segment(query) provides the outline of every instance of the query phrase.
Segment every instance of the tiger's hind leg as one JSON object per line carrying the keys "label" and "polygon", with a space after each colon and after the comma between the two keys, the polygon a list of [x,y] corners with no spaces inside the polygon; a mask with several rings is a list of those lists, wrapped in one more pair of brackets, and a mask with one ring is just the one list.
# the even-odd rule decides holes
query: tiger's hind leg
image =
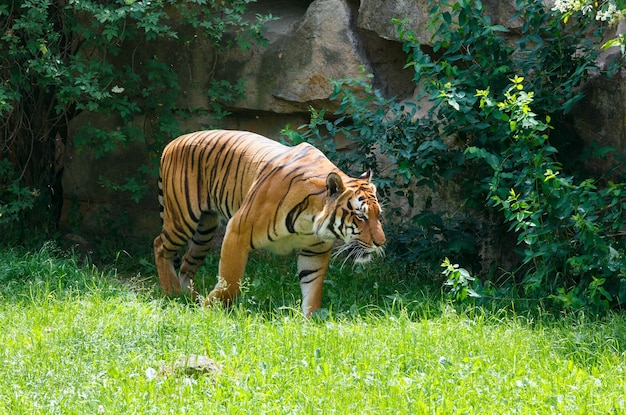
{"label": "tiger's hind leg", "polygon": [[160,175],[158,182],[158,199],[160,207],[160,214],[162,225],[161,233],[155,238],[153,243],[155,260],[160,286],[165,295],[179,294],[181,290],[180,282],[175,269],[176,262],[178,262],[178,253],[191,237],[196,227],[196,225],[193,220],[187,220],[180,210],[180,206],[176,203],[172,203],[173,196],[167,196],[172,192],[164,192],[164,184],[172,185],[175,190],[175,183],[170,181],[164,182]]}
{"label": "tiger's hind leg", "polygon": [[181,288],[174,266],[174,260],[180,247],[172,243],[167,236],[164,230],[163,232],[156,237],[154,241],[154,252],[160,286],[165,294],[168,295],[179,293]]}
{"label": "tiger's hind leg", "polygon": [[193,236],[189,242],[189,246],[182,260],[179,277],[180,286],[184,291],[189,292],[195,297],[196,293],[193,284],[193,279],[199,267],[203,262],[210,248],[210,243],[214,235],[218,225],[218,218],[216,214],[212,212],[204,212],[201,216],[198,224]]}
{"label": "tiger's hind leg", "polygon": [[184,226],[176,226],[175,222],[172,218],[171,212],[165,210],[163,214],[163,225],[162,232],[154,239],[154,253],[160,285],[165,295],[175,295],[181,293],[181,284],[175,269],[175,265],[179,251],[191,238],[197,228],[197,223],[192,220],[184,222]]}

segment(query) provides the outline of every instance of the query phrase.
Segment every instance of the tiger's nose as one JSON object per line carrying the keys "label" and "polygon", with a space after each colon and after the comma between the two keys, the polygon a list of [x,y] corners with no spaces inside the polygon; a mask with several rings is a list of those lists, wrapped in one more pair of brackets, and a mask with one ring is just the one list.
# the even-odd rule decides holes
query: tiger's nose
{"label": "tiger's nose", "polygon": [[386,239],[382,226],[378,220],[375,224],[373,224],[372,228],[370,228],[372,232],[372,240],[373,244],[377,247],[379,247],[385,244],[386,240]]}
{"label": "tiger's nose", "polygon": [[376,247],[380,247],[384,245],[386,241],[386,238],[384,234],[374,239],[373,238],[373,242]]}

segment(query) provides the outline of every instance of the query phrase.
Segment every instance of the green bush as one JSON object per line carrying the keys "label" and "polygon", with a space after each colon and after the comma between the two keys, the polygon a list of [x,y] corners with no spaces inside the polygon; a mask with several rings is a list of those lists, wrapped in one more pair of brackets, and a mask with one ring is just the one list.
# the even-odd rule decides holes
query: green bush
{"label": "green bush", "polygon": [[[235,45],[245,49],[258,42],[263,43],[263,25],[271,16],[258,16],[252,23],[242,18],[247,5],[255,0],[138,1],[134,0],[52,2],[48,0],[21,0],[0,4],[0,129],[0,161],[3,174],[0,180],[0,211],[5,222],[11,220],[12,226],[49,233],[54,230],[63,198],[61,185],[63,152],[68,139],[68,123],[83,112],[117,118],[122,127],[112,131],[85,125],[74,138],[78,150],[90,150],[98,158],[116,149],[138,143],[144,145],[152,158],[134,175],[117,184],[101,178],[101,184],[115,190],[128,191],[132,199],[138,200],[154,182],[146,183],[146,177],[155,176],[160,151],[166,142],[182,132],[179,121],[205,109],[178,106],[182,80],[172,71],[173,57],[155,47],[157,42],[181,53],[200,44],[212,46],[215,60],[223,48]],[[237,97],[242,91],[241,84],[213,80],[210,85],[195,85],[206,90],[208,107],[214,119],[225,114],[222,104]],[[139,127],[135,120],[141,115],[145,123]]]}
{"label": "green bush", "polygon": [[[604,308],[626,302],[626,249],[622,235],[626,222],[623,178],[588,178],[583,170],[567,168],[583,164],[584,151],[570,164],[561,160],[559,151],[571,138],[563,134],[567,114],[582,97],[580,86],[587,80],[600,48],[600,27],[579,12],[567,22],[534,1],[519,1],[517,15],[524,23],[515,45],[509,41],[505,27],[492,24],[479,1],[465,0],[444,7],[434,1],[431,13],[435,40],[430,53],[400,21],[399,30],[408,56],[406,67],[414,69],[414,81],[432,105],[426,116],[417,117],[417,103],[395,101],[372,89],[367,79],[336,81],[334,97],[339,100],[340,108],[331,115],[316,110],[302,132],[286,131],[292,139],[321,142],[345,170],[358,171],[365,165],[374,168],[383,195],[394,193],[414,204],[415,189],[425,185],[437,190],[452,181],[460,190],[460,206],[451,206],[449,212],[429,211],[429,206],[412,218],[396,216],[392,245],[402,258],[437,265],[447,256],[480,274],[481,279],[462,279],[463,284],[484,297],[521,295],[538,300],[553,299],[558,306]],[[506,248],[510,239],[513,265],[492,264],[492,268],[479,268],[481,245]],[[331,139],[347,136],[359,150],[348,155],[338,152]],[[377,168],[377,151],[391,160],[394,167],[385,171]],[[456,281],[449,281],[456,294],[468,292]]]}

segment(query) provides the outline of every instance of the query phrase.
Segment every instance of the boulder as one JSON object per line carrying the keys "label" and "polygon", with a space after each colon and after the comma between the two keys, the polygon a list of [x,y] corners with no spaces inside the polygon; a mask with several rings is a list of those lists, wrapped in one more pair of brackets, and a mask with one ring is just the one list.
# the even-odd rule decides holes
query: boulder
{"label": "boulder", "polygon": [[432,36],[432,31],[429,30],[428,24],[431,19],[429,15],[429,11],[431,7],[428,0],[362,0],[358,12],[358,18],[357,23],[360,28],[374,32],[382,38],[390,40],[400,40],[396,26],[391,23],[392,19],[406,20],[406,28],[412,30],[416,35],[418,40],[425,44],[429,44]]}
{"label": "boulder", "polygon": [[[358,12],[358,24],[359,28],[375,32],[379,37],[390,40],[400,41],[397,25],[392,23],[392,19],[404,21],[406,29],[413,31],[420,43],[424,45],[431,45],[434,32],[430,27],[431,16],[429,11],[432,7],[430,0],[361,0]],[[485,13],[490,17],[493,24],[500,24],[512,29],[520,27],[521,21],[512,19],[515,14],[515,0],[484,0],[483,5]]]}
{"label": "boulder", "polygon": [[[626,120],[626,86],[623,75],[619,74],[613,77],[598,76],[589,80],[583,88],[585,99],[579,102],[566,119],[565,124],[570,125],[572,137],[577,137],[586,148],[592,149],[591,156],[584,165],[585,169],[598,178],[603,176],[613,180],[612,174],[617,173],[624,174],[623,159],[626,155],[626,126],[624,120]],[[602,151],[597,152],[593,149],[598,149],[609,147],[615,150],[603,156]],[[617,171],[613,171],[614,166],[621,166]],[[571,143],[577,146],[580,152],[580,143]]]}
{"label": "boulder", "polygon": [[[270,12],[280,20],[268,24],[267,36],[269,43],[267,48],[259,47],[253,48],[242,54],[241,51],[229,51],[222,58],[217,70],[217,77],[233,81],[242,78],[246,79],[244,97],[236,102],[233,107],[238,109],[268,111],[275,113],[307,112],[309,106],[322,103],[327,106],[333,89],[328,80],[361,76],[363,67],[368,65],[359,52],[357,41],[351,25],[351,9],[345,0],[315,0],[304,10],[292,5],[283,11],[265,7],[263,13]],[[298,16],[298,10],[304,12]]]}

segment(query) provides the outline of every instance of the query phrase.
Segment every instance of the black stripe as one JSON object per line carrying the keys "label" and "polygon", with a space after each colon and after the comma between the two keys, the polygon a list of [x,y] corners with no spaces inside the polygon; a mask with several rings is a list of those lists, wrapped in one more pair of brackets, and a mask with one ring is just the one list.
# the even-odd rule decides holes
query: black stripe
{"label": "black stripe", "polygon": [[166,250],[172,252],[178,252],[178,251],[183,244],[173,240],[171,236],[165,231],[162,231],[161,235],[164,240],[165,238],[164,243],[166,240],[173,249],[169,248],[165,243],[163,245]]}
{"label": "black stripe", "polygon": [[217,228],[217,226],[213,226],[213,227],[203,230],[199,228],[196,230],[196,234],[203,236],[206,236],[211,234],[215,232]]}
{"label": "black stripe", "polygon": [[311,196],[306,196],[303,200],[292,208],[287,214],[285,218],[285,224],[287,229],[289,233],[295,233],[295,222],[304,211],[308,208],[309,204],[309,197]]}
{"label": "black stripe", "polygon": [[320,276],[315,277],[308,281],[303,281],[303,280],[311,275],[319,272],[319,268],[315,270],[303,270],[299,272],[298,277],[301,283],[305,283],[307,284],[315,280]]}
{"label": "black stripe", "polygon": [[251,228],[250,235],[250,246],[252,250],[254,250],[256,249],[254,244],[253,241],[254,229],[254,225],[253,223]]}
{"label": "black stripe", "polygon": [[206,246],[211,242],[213,238],[211,237],[204,240],[197,240],[194,235],[194,237],[190,240],[197,246],[202,247]]}
{"label": "black stripe", "polygon": [[[332,249],[328,249],[320,252],[316,252],[309,249],[305,249],[301,251],[300,250],[299,255],[307,257],[314,257],[320,255],[322,255],[327,253]],[[322,243],[318,243],[318,245],[321,245],[326,243],[324,242],[320,242]]]}

